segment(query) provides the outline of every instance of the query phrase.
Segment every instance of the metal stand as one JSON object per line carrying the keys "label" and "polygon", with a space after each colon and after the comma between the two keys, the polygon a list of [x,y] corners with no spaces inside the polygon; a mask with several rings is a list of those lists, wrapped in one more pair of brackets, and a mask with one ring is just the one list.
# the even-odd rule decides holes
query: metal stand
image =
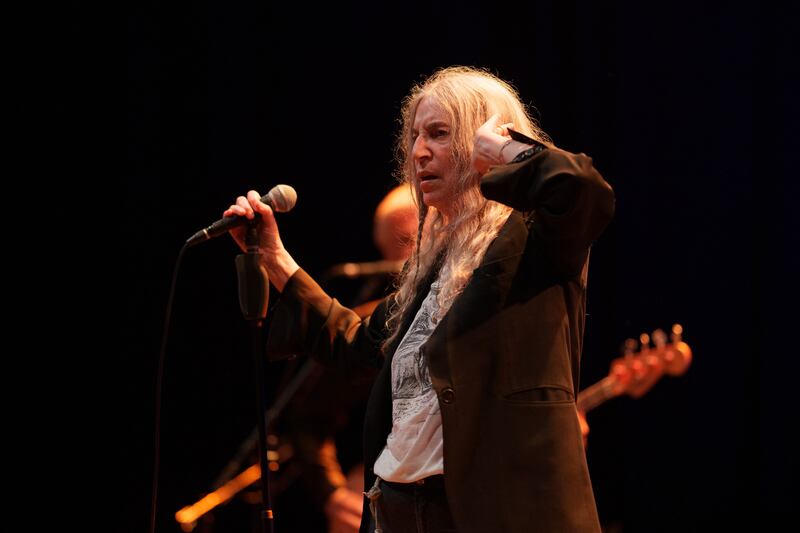
{"label": "metal stand", "polygon": [[262,507],[260,513],[261,533],[274,533],[274,525],[269,486],[269,472],[267,456],[267,423],[264,405],[265,391],[265,369],[262,336],[262,327],[267,311],[269,295],[269,281],[267,272],[261,261],[261,253],[259,248],[258,221],[254,220],[249,223],[246,238],[247,252],[236,257],[236,264],[238,276],[238,289],[241,309],[245,319],[249,321],[252,330],[253,348],[257,380],[257,389],[256,393],[258,420],[258,449],[260,458]]}

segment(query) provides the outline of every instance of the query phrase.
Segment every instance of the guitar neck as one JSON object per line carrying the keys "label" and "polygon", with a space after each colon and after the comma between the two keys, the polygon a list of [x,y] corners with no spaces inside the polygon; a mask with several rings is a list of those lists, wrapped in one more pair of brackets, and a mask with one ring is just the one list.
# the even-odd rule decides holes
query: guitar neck
{"label": "guitar neck", "polygon": [[609,376],[579,392],[577,400],[577,408],[585,413],[597,407],[603,403],[619,395],[615,390],[615,379]]}

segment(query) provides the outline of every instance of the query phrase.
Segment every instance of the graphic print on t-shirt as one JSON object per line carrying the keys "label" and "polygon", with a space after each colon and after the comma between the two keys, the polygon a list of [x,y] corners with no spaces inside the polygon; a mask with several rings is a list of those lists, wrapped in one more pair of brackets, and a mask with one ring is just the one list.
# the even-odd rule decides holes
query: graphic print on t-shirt
{"label": "graphic print on t-shirt", "polygon": [[436,325],[434,317],[438,309],[436,297],[439,291],[439,285],[435,282],[429,293],[423,302],[412,324],[397,349],[392,360],[392,380],[393,420],[396,424],[411,414],[417,413],[429,402],[428,393],[432,393],[432,385],[428,370],[427,362],[422,345],[430,336]]}

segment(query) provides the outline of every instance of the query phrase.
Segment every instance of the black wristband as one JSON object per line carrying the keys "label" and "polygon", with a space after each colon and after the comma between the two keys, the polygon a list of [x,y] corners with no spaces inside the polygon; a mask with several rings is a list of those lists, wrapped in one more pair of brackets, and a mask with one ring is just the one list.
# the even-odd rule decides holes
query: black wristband
{"label": "black wristband", "polygon": [[526,160],[530,158],[544,150],[547,147],[541,144],[537,144],[521,152],[510,161],[511,164],[521,162]]}

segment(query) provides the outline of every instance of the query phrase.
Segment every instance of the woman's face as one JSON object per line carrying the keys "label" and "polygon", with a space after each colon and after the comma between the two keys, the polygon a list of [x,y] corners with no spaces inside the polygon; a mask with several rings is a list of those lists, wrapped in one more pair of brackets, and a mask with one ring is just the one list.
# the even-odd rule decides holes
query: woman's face
{"label": "woman's face", "polygon": [[430,207],[434,207],[446,216],[457,194],[457,175],[453,159],[452,144],[452,126],[449,122],[446,115],[436,103],[427,97],[423,97],[417,107],[411,132],[413,141],[411,154],[414,162],[414,179],[422,193],[424,204]]}

